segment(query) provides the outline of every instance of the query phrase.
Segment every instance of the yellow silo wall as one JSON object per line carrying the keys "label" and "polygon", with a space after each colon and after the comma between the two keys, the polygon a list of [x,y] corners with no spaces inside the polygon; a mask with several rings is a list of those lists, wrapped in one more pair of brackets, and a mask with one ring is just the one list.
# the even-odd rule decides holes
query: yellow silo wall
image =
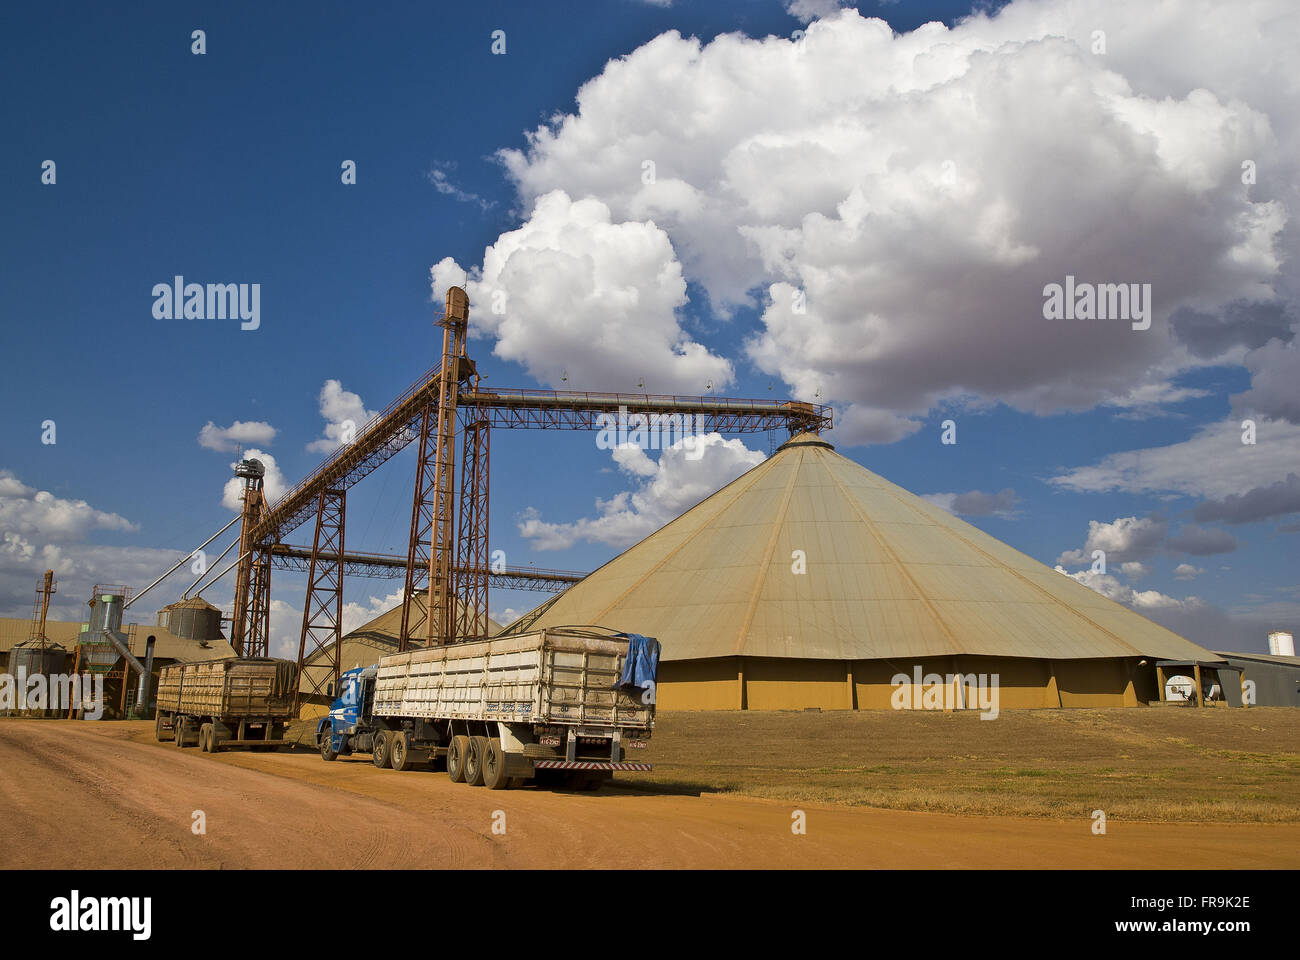
{"label": "yellow silo wall", "polygon": [[659,663],[656,708],[666,710],[732,710],[740,708],[738,663],[740,658],[712,658],[706,659]]}
{"label": "yellow silo wall", "polygon": [[897,674],[913,677],[918,667],[924,678],[976,675],[984,683],[997,675],[998,710],[1073,707],[1135,706],[1157,697],[1152,668],[1139,669],[1134,661],[1118,658],[1058,660],[959,655],[898,660],[822,660],[775,658],[735,657],[660,662],[657,690],[659,710],[693,710],[892,709],[897,688],[892,682]]}

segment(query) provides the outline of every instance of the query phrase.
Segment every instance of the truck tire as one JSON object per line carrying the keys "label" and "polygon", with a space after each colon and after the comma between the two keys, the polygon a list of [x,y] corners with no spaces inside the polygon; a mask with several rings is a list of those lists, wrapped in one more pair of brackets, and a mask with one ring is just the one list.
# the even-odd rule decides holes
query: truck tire
{"label": "truck tire", "polygon": [[537,786],[542,789],[551,790],[561,789],[565,783],[565,776],[562,771],[551,768],[536,770],[534,776],[534,780]]}
{"label": "truck tire", "polygon": [[486,747],[482,755],[482,774],[484,785],[493,790],[508,789],[511,784],[511,778],[506,775],[506,754],[498,738],[486,739]]}
{"label": "truck tire", "polygon": [[412,755],[408,734],[404,731],[395,731],[389,739],[390,765],[395,771],[405,771],[411,769],[415,764],[415,760]]}
{"label": "truck tire", "polygon": [[379,731],[373,736],[372,761],[375,767],[382,769],[390,766],[390,741],[386,731]]}
{"label": "truck tire", "polygon": [[484,786],[484,761],[488,746],[488,738],[480,736],[470,737],[470,748],[466,757],[465,770],[465,782],[472,786]]}
{"label": "truck tire", "polygon": [[470,750],[469,737],[462,735],[456,735],[451,738],[446,757],[447,769],[451,782],[461,783],[465,781],[465,766]]}
{"label": "truck tire", "polygon": [[155,738],[157,742],[164,742],[168,739],[164,732],[164,714],[159,710],[156,714],[155,727]]}
{"label": "truck tire", "polygon": [[336,760],[338,756],[332,745],[332,731],[327,731],[322,734],[319,746],[322,759],[328,762]]}
{"label": "truck tire", "polygon": [[187,745],[186,741],[187,733],[187,724],[184,718],[179,717],[174,720],[174,744],[179,748],[183,748]]}
{"label": "truck tire", "polygon": [[199,745],[201,752],[212,753],[212,725],[209,723],[205,723],[200,726],[199,735]]}
{"label": "truck tire", "polygon": [[589,775],[578,785],[577,789],[588,791],[596,791],[613,779],[613,771],[603,771]]}

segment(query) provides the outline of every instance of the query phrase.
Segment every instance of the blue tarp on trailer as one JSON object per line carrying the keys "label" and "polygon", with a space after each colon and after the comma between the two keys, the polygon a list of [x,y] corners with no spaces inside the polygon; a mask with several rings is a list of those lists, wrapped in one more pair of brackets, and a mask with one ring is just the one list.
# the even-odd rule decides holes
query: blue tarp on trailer
{"label": "blue tarp on trailer", "polygon": [[629,646],[621,678],[616,688],[630,692],[638,692],[651,689],[656,677],[661,645],[657,639],[635,634],[620,634],[628,639]]}

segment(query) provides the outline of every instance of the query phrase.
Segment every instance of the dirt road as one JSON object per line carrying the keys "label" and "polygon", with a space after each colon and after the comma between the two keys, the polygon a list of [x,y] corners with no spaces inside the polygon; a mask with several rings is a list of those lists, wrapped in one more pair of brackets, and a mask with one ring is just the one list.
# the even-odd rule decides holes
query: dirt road
{"label": "dirt road", "polygon": [[[376,770],[365,757],[326,764],[313,754],[202,753],[153,743],[152,724],[2,720],[0,738],[0,867],[129,868],[301,868],[868,867],[1300,867],[1300,824],[1180,825],[1110,822],[1106,836],[1093,836],[1090,822],[969,817],[806,804],[806,835],[792,833],[792,803],[718,796],[657,795],[607,788],[595,793],[551,793],[529,788],[497,792],[450,783],[445,774]],[[193,833],[195,810],[203,813],[207,833]]]}

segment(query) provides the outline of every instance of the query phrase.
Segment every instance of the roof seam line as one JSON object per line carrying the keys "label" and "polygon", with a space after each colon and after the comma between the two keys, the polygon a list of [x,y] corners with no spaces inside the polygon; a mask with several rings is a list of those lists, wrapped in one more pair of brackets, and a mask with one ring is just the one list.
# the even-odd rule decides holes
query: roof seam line
{"label": "roof seam line", "polygon": [[[709,523],[701,523],[696,530],[683,539],[676,547],[666,553],[664,557],[657,563],[653,565],[639,578],[602,610],[594,619],[597,622],[602,621],[605,616],[625,598],[635,590],[655,573],[671,559],[691,542],[708,528]],[[760,479],[760,472],[758,468],[773,461],[771,457],[761,463],[749,472],[754,474],[753,478],[735,497],[718,511],[711,520],[710,523],[715,521],[729,510],[738,502],[742,495]],[[737,482],[749,474],[742,474],[733,484]],[[711,498],[706,498],[700,503],[702,504]],[[685,513],[676,519],[679,520],[686,515]],[[640,542],[643,543],[650,538],[649,536]],[[667,528],[665,527],[655,533]],[[732,485],[728,483],[728,487]]]}
{"label": "roof seam line", "polygon": [[[953,536],[983,557],[995,568],[1002,568],[1035,591],[1103,633],[1121,646],[1133,649],[1133,645],[1126,642],[1117,635],[1046,589],[1030,580],[1009,564],[998,560],[966,537],[959,531],[950,527],[945,527]],[[895,494],[891,490],[885,489],[885,493],[910,510],[924,518],[924,514],[920,513],[914,506]]]}
{"label": "roof seam line", "polygon": [[786,518],[792,497],[804,459],[804,451],[799,450],[799,463],[794,465],[784,492],[780,510],[776,512],[768,542],[761,560],[745,613],[735,641],[735,650],[737,655],[743,655],[744,644],[754,617],[760,593],[768,575],[772,558]]}
{"label": "roof seam line", "polygon": [[965,653],[970,652],[961,647],[949,626],[928,598],[894,551],[880,534],[875,524],[864,512],[854,497],[850,495],[833,469],[828,467],[827,473],[883,552],[888,555],[894,566],[913,588],[917,598],[954,647],[954,653]]}

